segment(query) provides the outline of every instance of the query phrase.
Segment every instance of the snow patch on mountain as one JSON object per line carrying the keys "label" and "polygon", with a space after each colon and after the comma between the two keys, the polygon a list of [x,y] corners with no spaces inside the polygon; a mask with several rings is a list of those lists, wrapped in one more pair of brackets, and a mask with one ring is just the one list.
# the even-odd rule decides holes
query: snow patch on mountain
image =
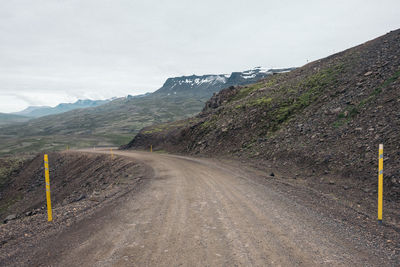
{"label": "snow patch on mountain", "polygon": [[244,85],[256,82],[259,80],[275,73],[279,73],[288,70],[292,70],[292,68],[288,69],[269,69],[260,66],[252,69],[241,72],[234,72],[230,74],[215,74],[199,76],[196,75],[168,78],[164,84],[156,93],[162,93],[169,95],[180,93],[193,93],[207,96],[224,88],[234,85]]}
{"label": "snow patch on mountain", "polygon": [[184,77],[183,81],[178,79],[174,85],[175,87],[178,83],[180,85],[184,84],[199,85],[206,83],[214,83],[212,84],[219,83],[225,83],[226,81],[226,77],[222,75],[211,75],[209,76],[205,76],[201,77],[197,76],[189,77]]}

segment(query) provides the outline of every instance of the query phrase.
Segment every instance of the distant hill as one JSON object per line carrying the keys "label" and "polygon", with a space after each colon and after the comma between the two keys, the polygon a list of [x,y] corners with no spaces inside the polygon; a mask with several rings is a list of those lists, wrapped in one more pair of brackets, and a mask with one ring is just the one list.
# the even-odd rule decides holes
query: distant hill
{"label": "distant hill", "polygon": [[149,93],[137,96],[130,96],[119,98],[99,106],[73,110],[58,114],[33,119],[22,125],[9,126],[0,128],[0,138],[5,141],[0,144],[0,154],[5,153],[23,152],[42,149],[58,149],[68,147],[83,147],[99,145],[121,145],[126,143],[142,128],[149,125],[183,119],[195,115],[200,112],[207,100],[215,93],[236,82],[241,84],[253,82],[278,72],[285,72],[291,69],[277,70],[266,70],[259,68],[252,70],[224,75],[210,75],[169,78],[160,89],[153,93]]}
{"label": "distant hill", "polygon": [[62,103],[54,107],[44,106],[31,106],[19,112],[15,112],[11,114],[19,115],[36,118],[45,116],[50,115],[63,113],[69,111],[76,109],[91,107],[95,107],[109,102],[111,100],[92,100],[87,99],[83,100],[79,100],[73,103]]}
{"label": "distant hill", "polygon": [[19,123],[28,121],[30,118],[23,116],[12,114],[4,113],[0,113],[0,125],[8,124],[13,123]]}
{"label": "distant hill", "polygon": [[31,114],[39,113],[43,110],[48,110],[53,108],[49,106],[30,106],[25,109],[21,111],[17,112],[10,113],[12,114],[25,116],[32,117],[36,117]]}

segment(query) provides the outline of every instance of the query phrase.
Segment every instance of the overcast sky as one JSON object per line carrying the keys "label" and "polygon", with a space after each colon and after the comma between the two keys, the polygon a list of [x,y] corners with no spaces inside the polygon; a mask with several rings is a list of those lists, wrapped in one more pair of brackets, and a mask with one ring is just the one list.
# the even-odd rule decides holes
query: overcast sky
{"label": "overcast sky", "polygon": [[223,0],[167,0],[163,1],[141,0],[0,0],[0,112],[11,112],[20,110],[30,105],[55,105],[61,102],[72,102],[80,98],[102,99],[130,94],[134,95],[158,89],[168,77],[196,74],[226,73],[245,70],[259,65],[267,68],[300,66],[306,63],[367,41],[400,27],[400,0],[294,1],[246,0],[241,1]]}

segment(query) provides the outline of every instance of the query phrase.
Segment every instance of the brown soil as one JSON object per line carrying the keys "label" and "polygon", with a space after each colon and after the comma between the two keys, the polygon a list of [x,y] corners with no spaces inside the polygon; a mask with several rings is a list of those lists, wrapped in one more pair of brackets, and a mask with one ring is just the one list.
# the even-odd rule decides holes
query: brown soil
{"label": "brown soil", "polygon": [[29,265],[32,259],[28,256],[31,250],[49,238],[54,238],[61,232],[104,207],[112,207],[115,200],[130,192],[138,190],[143,187],[148,170],[143,165],[131,160],[116,156],[111,160],[110,155],[100,155],[71,152],[49,154],[51,195],[53,210],[53,222],[47,222],[47,215],[45,193],[43,161],[43,154],[38,155],[31,160],[27,160],[20,170],[14,173],[7,186],[3,187],[1,192],[2,198],[0,203],[12,203],[3,214],[2,221],[8,214],[16,214],[17,218],[0,226],[0,265],[4,266],[25,264]]}
{"label": "brown soil", "polygon": [[50,236],[28,251],[14,245],[15,253],[1,260],[3,265],[88,266],[273,266],[395,266],[400,260],[399,232],[388,225],[378,226],[376,222],[335,198],[304,186],[297,180],[288,181],[279,174],[272,177],[265,174],[274,170],[269,169],[262,172],[238,161],[195,158],[143,152],[115,152],[127,159],[143,163],[153,169],[145,176],[150,178],[146,186],[137,191],[128,193],[99,208],[93,213]]}

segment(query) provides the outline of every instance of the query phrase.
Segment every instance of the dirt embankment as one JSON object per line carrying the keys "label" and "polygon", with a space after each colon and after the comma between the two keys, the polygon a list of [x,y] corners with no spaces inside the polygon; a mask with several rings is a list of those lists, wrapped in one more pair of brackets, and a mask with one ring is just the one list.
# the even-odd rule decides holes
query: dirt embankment
{"label": "dirt embankment", "polygon": [[51,234],[69,227],[75,222],[80,220],[99,208],[130,191],[135,190],[144,185],[146,169],[143,164],[121,157],[107,155],[71,152],[49,153],[51,196],[53,211],[53,223],[47,223],[47,219],[43,159],[43,155],[41,154],[27,160],[19,167],[10,172],[11,177],[4,179],[4,183],[0,190],[1,197],[0,201],[1,209],[1,223],[6,222],[6,224],[0,224],[0,245],[1,251],[0,259],[10,259],[18,246],[18,252],[23,254],[25,249],[38,243],[42,239]]}

